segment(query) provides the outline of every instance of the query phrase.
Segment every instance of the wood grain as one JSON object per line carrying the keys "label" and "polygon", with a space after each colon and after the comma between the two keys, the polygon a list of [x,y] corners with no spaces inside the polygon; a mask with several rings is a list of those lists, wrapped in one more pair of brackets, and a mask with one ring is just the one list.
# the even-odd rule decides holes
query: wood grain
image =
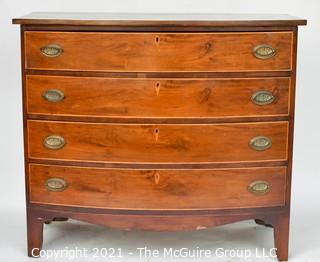
{"label": "wood grain", "polygon": [[297,27],[296,25],[291,25],[288,22],[287,25],[269,26],[253,26],[249,24],[241,26],[209,26],[211,25],[204,26],[198,25],[192,26],[174,25],[176,24],[166,25],[152,25],[152,24],[144,26],[120,25],[62,25],[46,24],[41,24],[34,25],[30,24],[23,24],[22,26],[28,31],[42,31],[77,32],[131,32],[135,33],[148,32],[154,33],[159,32],[167,32],[165,33],[174,32],[174,33],[181,32],[188,32],[193,33],[197,32],[201,33],[208,32],[212,33],[215,32],[243,32],[282,32],[295,31]]}
{"label": "wood grain", "polygon": [[[60,205],[92,207],[117,209],[204,209],[281,206],[285,204],[285,181],[286,167],[228,169],[206,170],[148,170],[104,169],[69,167],[34,165],[30,165],[30,195],[32,203],[40,203]],[[262,180],[270,183],[271,189],[268,193],[261,195],[256,195],[248,191],[248,185],[257,180]],[[62,192],[51,192],[44,185],[47,179],[56,177],[64,179],[68,187]]]}
{"label": "wood grain", "polygon": [[[36,13],[12,21],[21,24],[21,42],[26,185],[28,240],[28,255],[35,248],[41,248],[43,223],[59,217],[70,218],[120,229],[170,231],[201,229],[247,219],[258,219],[273,226],[278,259],[283,261],[288,259],[289,224],[291,184],[296,68],[297,26],[306,24],[306,20],[288,16],[252,15],[174,14],[120,14]],[[279,89],[278,98],[272,106],[255,108],[250,104],[241,104],[255,88],[254,83],[263,84],[269,91]],[[44,104],[39,95],[44,88],[56,88],[58,83],[67,95],[63,103],[52,105]],[[251,152],[248,148],[248,139],[256,134],[271,136],[274,147],[264,152]],[[61,151],[48,151],[42,145],[42,138],[54,131],[65,136],[68,142]],[[271,191],[266,195],[252,196],[244,189],[246,183],[258,178],[272,182]],[[256,60],[250,52],[255,45],[267,43],[277,48],[277,56],[267,61]],[[68,180],[69,185],[64,192],[44,192],[45,178],[60,176]],[[40,56],[39,47],[55,42],[63,45],[65,51],[61,57],[52,59]],[[199,103],[199,93],[212,84],[211,92],[204,92],[205,103]],[[160,81],[161,88],[153,92],[150,83],[154,88],[155,81]]]}
{"label": "wood grain", "polygon": [[285,240],[288,230],[287,225],[289,225],[288,219],[289,213],[287,207],[269,207],[253,209],[219,210],[208,210],[209,214],[200,214],[201,211],[196,210],[196,214],[191,214],[192,211],[180,211],[181,214],[174,214],[174,211],[170,211],[170,215],[158,215],[150,210],[141,215],[125,213],[110,213],[112,210],[88,208],[67,207],[50,205],[45,206],[37,204],[27,208],[28,217],[30,218],[30,223],[28,223],[28,236],[34,240],[29,242],[28,249],[29,256],[32,256],[32,252],[33,248],[41,249],[42,241],[42,230],[43,224],[53,220],[57,217],[64,217],[118,229],[125,230],[133,230],[164,231],[176,231],[199,230],[206,229],[211,227],[252,219],[259,219],[273,226],[275,233],[275,246],[277,249],[277,254],[280,261],[288,261],[288,246],[283,243],[289,243]]}
{"label": "wood grain", "polygon": [[[26,69],[86,71],[131,71],[135,72],[152,71],[201,71],[205,72],[266,71],[290,71],[292,67],[291,55],[293,32],[245,33],[131,33],[61,32],[43,32],[25,31]],[[254,57],[252,53],[253,48],[261,44],[268,44],[277,49],[277,55],[267,60],[261,60]],[[62,55],[54,58],[46,57],[40,52],[40,48],[50,44],[58,44],[65,50]]]}
{"label": "wood grain", "polygon": [[53,220],[57,217],[63,217],[97,224],[113,228],[124,230],[133,230],[164,231],[175,231],[198,230],[204,229],[220,225],[251,219],[259,219],[274,226],[279,222],[279,218],[288,216],[288,210],[283,207],[268,207],[252,209],[248,208],[243,209],[207,210],[205,214],[202,210],[175,210],[165,211],[167,215],[160,215],[164,211],[147,210],[149,211],[128,210],[126,214],[122,210],[117,210],[90,208],[68,207],[53,205],[32,204],[32,206],[28,206],[27,210],[35,221],[45,223]]}
{"label": "wood grain", "polygon": [[[150,163],[174,163],[225,162],[287,160],[287,142],[288,122],[251,123],[235,124],[193,125],[164,125],[104,124],[60,122],[28,120],[29,158],[70,160],[79,161]],[[269,137],[272,141],[272,147],[264,151],[256,151],[251,149],[248,144],[252,138],[261,135]],[[64,137],[66,144],[62,149],[56,150],[47,149],[43,145],[43,139],[50,135],[58,135]]]}
{"label": "wood grain", "polygon": [[[39,76],[27,75],[27,108],[28,114],[55,116],[71,116],[115,118],[196,118],[253,117],[288,115],[289,92],[290,78],[214,79],[139,79],[82,77]],[[251,100],[252,94],[262,90],[270,91],[274,96],[276,101],[268,105],[261,106],[254,104]],[[64,93],[65,97],[61,102],[49,102],[41,96],[48,89],[57,89]]]}

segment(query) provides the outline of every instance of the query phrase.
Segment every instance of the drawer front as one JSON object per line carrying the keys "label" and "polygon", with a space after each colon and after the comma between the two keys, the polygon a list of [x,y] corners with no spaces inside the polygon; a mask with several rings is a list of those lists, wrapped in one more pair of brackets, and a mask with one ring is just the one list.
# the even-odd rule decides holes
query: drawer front
{"label": "drawer front", "polygon": [[118,209],[149,209],[199,209],[240,208],[280,206],[285,205],[286,173],[286,167],[281,167],[203,170],[139,170],[117,169],[102,169],[54,166],[29,165],[30,200],[34,203]]}
{"label": "drawer front", "polygon": [[32,158],[83,161],[113,162],[122,163],[132,162],[149,163],[174,163],[223,162],[287,160],[287,144],[288,122],[282,122],[229,124],[187,125],[168,125],[104,124],[39,121],[28,120],[28,131],[29,157]]}
{"label": "drawer front", "polygon": [[183,79],[127,79],[83,77],[37,76],[27,76],[27,110],[29,114],[72,116],[152,118],[199,118],[238,117],[288,115],[288,110],[290,78],[264,78],[242,79],[203,79],[199,80]]}
{"label": "drawer front", "polygon": [[219,33],[113,33],[60,32],[41,32],[27,31],[25,35],[26,69],[93,71],[132,71],[137,72],[160,71],[195,71],[212,72],[255,71],[292,70],[292,64],[293,32]]}

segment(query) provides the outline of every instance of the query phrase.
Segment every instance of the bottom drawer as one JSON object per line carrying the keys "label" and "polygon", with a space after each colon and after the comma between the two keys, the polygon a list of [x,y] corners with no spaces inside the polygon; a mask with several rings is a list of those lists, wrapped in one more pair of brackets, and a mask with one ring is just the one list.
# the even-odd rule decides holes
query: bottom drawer
{"label": "bottom drawer", "polygon": [[30,164],[29,169],[29,189],[31,203],[51,204],[56,205],[88,207],[115,209],[142,210],[207,209],[264,207],[275,206],[281,206],[285,204],[286,175],[286,167],[248,168],[236,168],[201,170],[147,170],[125,169],[112,169],[77,167],[53,166]]}

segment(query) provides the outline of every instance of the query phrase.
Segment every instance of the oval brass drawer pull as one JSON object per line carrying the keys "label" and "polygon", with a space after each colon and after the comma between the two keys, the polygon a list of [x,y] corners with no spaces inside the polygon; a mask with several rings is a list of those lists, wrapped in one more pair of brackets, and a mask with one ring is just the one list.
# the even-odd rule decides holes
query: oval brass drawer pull
{"label": "oval brass drawer pull", "polygon": [[49,44],[51,45],[44,46],[40,48],[41,53],[46,56],[52,58],[60,56],[63,52],[63,48],[58,45],[54,44]]}
{"label": "oval brass drawer pull", "polygon": [[63,100],[64,98],[64,93],[62,91],[55,89],[49,89],[44,92],[43,91],[42,97],[46,100],[50,102],[59,102]]}
{"label": "oval brass drawer pull", "polygon": [[251,98],[252,102],[257,105],[267,105],[272,103],[275,99],[274,95],[269,91],[261,90],[263,91],[259,91],[253,94]]}
{"label": "oval brass drawer pull", "polygon": [[62,137],[58,135],[49,135],[51,136],[47,136],[43,141],[43,144],[46,148],[50,149],[55,150],[61,149],[65,144],[65,139]]}
{"label": "oval brass drawer pull", "polygon": [[254,181],[256,182],[252,182],[248,187],[248,191],[254,194],[264,194],[270,191],[270,184],[268,182],[264,181]]}
{"label": "oval brass drawer pull", "polygon": [[277,52],[277,50],[271,46],[266,44],[256,46],[253,50],[253,54],[256,58],[264,60],[269,59],[275,56]]}
{"label": "oval brass drawer pull", "polygon": [[45,184],[46,187],[49,191],[60,192],[65,190],[67,186],[67,184],[65,180],[58,178],[51,178],[47,180]]}
{"label": "oval brass drawer pull", "polygon": [[252,138],[249,143],[249,146],[254,150],[258,151],[262,151],[266,150],[272,146],[272,142],[270,138],[265,136],[259,136]]}

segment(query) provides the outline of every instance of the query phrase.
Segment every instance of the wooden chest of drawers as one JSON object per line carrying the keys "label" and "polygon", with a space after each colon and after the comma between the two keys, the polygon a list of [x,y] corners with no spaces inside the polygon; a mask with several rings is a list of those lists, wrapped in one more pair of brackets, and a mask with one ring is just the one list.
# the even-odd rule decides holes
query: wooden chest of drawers
{"label": "wooden chest of drawers", "polygon": [[43,224],[59,218],[70,218],[122,229],[134,229],[168,231],[201,229],[248,219],[255,219],[257,223],[272,225],[274,229],[275,243],[279,260],[288,260],[288,247],[296,64],[297,26],[306,24],[305,20],[287,16],[164,15],[66,14],[49,14],[35,13],[12,21],[21,25],[26,180],[28,239],[28,256],[37,256],[41,247]]}

